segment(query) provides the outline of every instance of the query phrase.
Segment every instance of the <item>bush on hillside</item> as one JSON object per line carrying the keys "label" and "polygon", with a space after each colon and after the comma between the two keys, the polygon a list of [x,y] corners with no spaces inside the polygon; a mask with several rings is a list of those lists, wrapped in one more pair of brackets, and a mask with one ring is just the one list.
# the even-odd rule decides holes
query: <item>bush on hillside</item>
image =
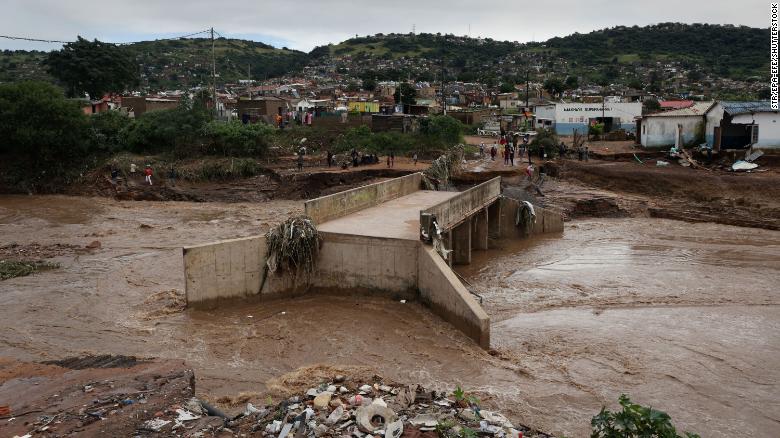
{"label": "bush on hillside", "polygon": [[266,124],[243,124],[238,119],[230,122],[212,121],[204,126],[202,132],[205,142],[203,152],[209,154],[231,156],[262,156],[266,154],[270,144],[270,139],[276,129]]}
{"label": "bush on hillside", "polygon": [[40,82],[21,82],[0,85],[0,156],[4,156],[3,161],[8,165],[2,173],[7,183],[18,188],[34,191],[43,190],[56,190],[76,176],[90,164],[88,159],[93,151],[94,143],[89,141],[89,122],[87,117],[81,110],[77,101],[66,99],[61,89],[49,84]]}

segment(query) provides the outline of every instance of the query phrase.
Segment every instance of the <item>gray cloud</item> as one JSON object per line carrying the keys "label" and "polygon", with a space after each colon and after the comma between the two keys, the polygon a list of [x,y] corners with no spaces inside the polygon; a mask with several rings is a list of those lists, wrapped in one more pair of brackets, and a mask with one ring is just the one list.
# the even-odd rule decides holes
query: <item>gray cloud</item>
{"label": "gray cloud", "polygon": [[[77,35],[109,41],[126,41],[143,40],[195,32],[212,26],[224,36],[239,35],[307,51],[317,45],[338,42],[355,35],[412,31],[413,25],[418,32],[436,32],[466,35],[471,28],[471,35],[522,42],[535,41],[618,25],[643,25],[670,21],[748,25],[756,27],[768,27],[768,2],[744,0],[738,4],[721,0],[707,1],[656,0],[652,2],[593,0],[587,2],[570,0],[550,0],[534,2],[520,2],[516,0],[469,1],[463,0],[395,0],[391,1],[319,0],[224,2],[207,0],[3,0],[0,33],[46,39],[73,40]],[[21,48],[47,50],[57,46],[49,44],[0,40],[0,49]]]}

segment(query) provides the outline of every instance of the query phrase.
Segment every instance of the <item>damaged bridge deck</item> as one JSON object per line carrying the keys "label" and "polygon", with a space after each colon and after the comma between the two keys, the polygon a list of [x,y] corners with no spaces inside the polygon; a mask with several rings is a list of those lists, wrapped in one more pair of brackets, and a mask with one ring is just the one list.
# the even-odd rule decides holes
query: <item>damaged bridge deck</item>
{"label": "damaged bridge deck", "polygon": [[427,209],[452,198],[459,194],[458,192],[448,192],[421,190],[382,203],[318,225],[318,231],[325,232],[410,240],[419,240],[420,230],[419,216],[421,210]]}

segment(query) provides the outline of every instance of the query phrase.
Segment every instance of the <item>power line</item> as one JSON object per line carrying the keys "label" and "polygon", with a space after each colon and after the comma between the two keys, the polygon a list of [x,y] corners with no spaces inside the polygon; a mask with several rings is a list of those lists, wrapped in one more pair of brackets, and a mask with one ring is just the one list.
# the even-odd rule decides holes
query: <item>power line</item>
{"label": "power line", "polygon": [[32,38],[12,36],[4,35],[0,35],[0,39],[1,38],[13,40],[18,40],[38,42],[55,43],[61,43],[66,44],[71,42],[69,41],[49,40]]}
{"label": "power line", "polygon": [[[124,45],[134,44],[136,43],[152,41],[163,41],[183,39],[192,37],[197,35],[209,33],[210,29],[200,31],[185,35],[146,41],[124,42],[113,43],[102,41],[107,44]],[[76,42],[74,41],[51,40],[7,35],[0,35],[0,38],[14,40],[29,41],[34,42],[57,43],[66,44]]]}

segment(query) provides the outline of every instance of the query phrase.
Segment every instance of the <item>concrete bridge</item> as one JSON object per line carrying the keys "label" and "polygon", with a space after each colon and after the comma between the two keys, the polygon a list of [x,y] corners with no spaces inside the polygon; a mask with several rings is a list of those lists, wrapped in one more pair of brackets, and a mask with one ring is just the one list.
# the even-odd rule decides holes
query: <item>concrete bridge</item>
{"label": "concrete bridge", "polygon": [[[420,300],[434,312],[486,348],[490,345],[490,318],[450,268],[453,264],[470,263],[472,250],[488,250],[492,239],[528,236],[515,224],[520,202],[501,197],[500,176],[463,192],[428,191],[422,189],[422,175],[417,173],[315,199],[305,202],[305,211],[316,223],[323,240],[315,272],[305,278],[270,274],[264,282],[266,255],[265,236],[258,236],[184,248],[183,252],[188,305],[212,305],[221,299],[257,297],[264,299],[298,295],[317,289],[357,290],[388,293],[394,296]],[[562,214],[538,208],[532,233],[563,231]]]}

